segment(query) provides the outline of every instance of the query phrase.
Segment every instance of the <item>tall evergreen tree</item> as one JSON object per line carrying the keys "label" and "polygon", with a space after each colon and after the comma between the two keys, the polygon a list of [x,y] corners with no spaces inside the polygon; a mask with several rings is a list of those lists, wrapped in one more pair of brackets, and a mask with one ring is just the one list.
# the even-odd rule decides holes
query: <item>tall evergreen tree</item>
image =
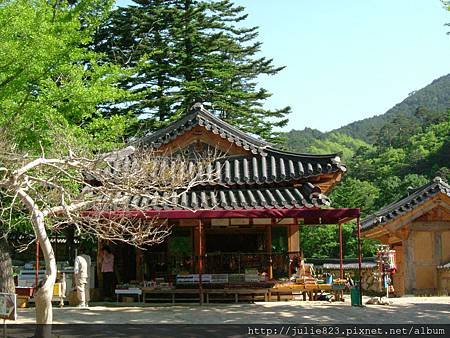
{"label": "tall evergreen tree", "polygon": [[109,60],[113,60],[134,69],[134,74],[121,83],[122,87],[132,91],[135,95],[134,100],[118,106],[110,107],[110,111],[132,112],[142,118],[141,122],[151,129],[159,128],[188,111],[195,102],[202,102],[209,105],[208,109],[221,118],[249,132],[259,135],[268,140],[276,141],[279,135],[273,129],[287,124],[286,116],[290,111],[289,107],[277,110],[268,110],[263,108],[263,102],[272,95],[256,84],[259,75],[274,75],[284,68],[273,66],[273,60],[258,56],[262,43],[255,41],[258,35],[257,27],[243,29],[243,23],[247,17],[243,7],[234,5],[230,0],[213,1],[209,0],[134,0],[135,5],[125,8],[118,8],[98,33],[96,43],[97,50],[105,52]]}

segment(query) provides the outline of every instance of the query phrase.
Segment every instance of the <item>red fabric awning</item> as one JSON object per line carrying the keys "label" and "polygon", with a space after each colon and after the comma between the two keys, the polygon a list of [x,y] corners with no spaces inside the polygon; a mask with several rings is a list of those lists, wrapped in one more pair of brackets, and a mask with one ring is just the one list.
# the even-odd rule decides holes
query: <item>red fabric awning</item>
{"label": "red fabric awning", "polygon": [[[360,208],[354,208],[322,209],[317,208],[283,209],[272,208],[270,209],[252,209],[212,210],[147,210],[143,211],[139,210],[118,210],[101,213],[103,217],[153,217],[167,219],[199,219],[222,218],[295,218],[302,219],[304,224],[314,225],[315,224],[335,224],[344,223],[356,218],[360,215]],[[98,215],[98,212],[90,211],[83,213],[88,216],[94,213]]]}

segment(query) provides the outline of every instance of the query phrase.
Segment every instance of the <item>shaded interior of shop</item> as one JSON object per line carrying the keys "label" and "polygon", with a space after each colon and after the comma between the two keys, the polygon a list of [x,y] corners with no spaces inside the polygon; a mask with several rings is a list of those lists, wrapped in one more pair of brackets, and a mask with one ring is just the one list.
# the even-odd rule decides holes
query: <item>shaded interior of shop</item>
{"label": "shaded interior of shop", "polygon": [[[294,255],[300,255],[298,246],[289,248],[287,226],[255,226],[251,227],[239,226],[231,228],[218,228],[206,225],[204,231],[204,241],[203,266],[202,273],[217,274],[227,273],[236,274],[244,273],[246,269],[255,269],[268,274],[271,269],[273,278],[288,277],[290,259]],[[168,281],[173,281],[176,275],[183,274],[198,273],[198,267],[200,256],[198,250],[198,237],[194,227],[174,227],[171,235],[164,243],[140,249],[135,248],[125,244],[116,244],[111,245],[116,258],[117,276],[120,282],[135,280],[153,280],[157,278],[163,278]]]}

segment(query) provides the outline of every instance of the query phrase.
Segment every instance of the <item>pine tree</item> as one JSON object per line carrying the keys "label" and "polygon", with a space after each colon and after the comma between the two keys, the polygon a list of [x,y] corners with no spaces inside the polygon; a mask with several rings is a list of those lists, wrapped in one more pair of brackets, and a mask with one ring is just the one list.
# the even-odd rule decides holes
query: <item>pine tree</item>
{"label": "pine tree", "polygon": [[243,23],[247,17],[242,6],[236,6],[229,0],[216,1],[198,0],[134,0],[136,5],[117,9],[99,32],[97,38],[96,48],[108,55],[109,60],[113,59],[125,66],[134,68],[134,74],[128,80],[121,83],[122,87],[133,91],[136,95],[132,102],[110,108],[124,112],[129,111],[142,118],[141,122],[148,129],[157,129],[190,110],[194,103],[203,102],[208,109],[221,118],[248,132],[256,134],[270,141],[277,141],[279,135],[273,129],[287,124],[286,116],[290,111],[289,107],[272,111],[263,108],[263,102],[272,95],[263,88],[258,88],[257,79],[258,75],[275,75],[285,67],[274,67],[272,59],[257,56],[262,44],[256,41],[258,35],[257,27],[243,29]]}

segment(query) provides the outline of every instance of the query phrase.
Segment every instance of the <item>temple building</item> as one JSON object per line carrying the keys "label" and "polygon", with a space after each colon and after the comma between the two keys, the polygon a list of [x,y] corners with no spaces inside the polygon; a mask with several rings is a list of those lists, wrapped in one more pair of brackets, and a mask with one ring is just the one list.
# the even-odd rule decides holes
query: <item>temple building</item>
{"label": "temple building", "polygon": [[404,198],[386,206],[377,212],[362,221],[362,231],[363,237],[378,240],[394,249],[396,253],[397,272],[393,276],[393,281],[395,292],[401,295],[406,294],[426,294],[447,293],[450,289],[450,186],[437,177],[431,182],[417,189]]}
{"label": "temple building", "polygon": [[121,273],[125,280],[148,280],[159,277],[174,276],[180,273],[195,273],[199,271],[212,274],[231,273],[242,273],[246,270],[252,269],[264,272],[270,277],[289,276],[289,261],[301,252],[299,229],[302,225],[341,224],[359,216],[359,209],[332,209],[326,193],[341,179],[346,170],[337,154],[321,155],[299,154],[277,149],[270,144],[238,129],[223,121],[207,111],[201,104],[196,104],[191,112],[163,129],[142,138],[137,143],[140,147],[163,154],[181,153],[194,162],[200,153],[206,157],[220,154],[205,168],[205,172],[214,171],[219,179],[196,186],[180,195],[175,203],[165,203],[163,198],[151,200],[137,196],[130,199],[129,203],[144,210],[147,215],[165,219],[174,226],[171,236],[162,244],[153,246],[143,251],[124,245],[117,247],[117,257],[121,257]]}

